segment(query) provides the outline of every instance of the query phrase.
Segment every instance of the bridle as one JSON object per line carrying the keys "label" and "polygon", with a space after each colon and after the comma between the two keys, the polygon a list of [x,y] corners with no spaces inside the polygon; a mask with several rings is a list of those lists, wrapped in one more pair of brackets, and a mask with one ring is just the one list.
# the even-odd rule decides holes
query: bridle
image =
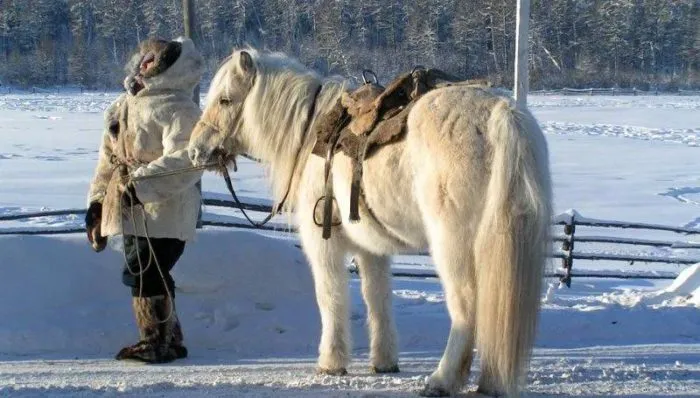
{"label": "bridle", "polygon": [[[294,164],[291,170],[286,189],[282,199],[272,209],[270,213],[262,222],[256,222],[251,219],[246,212],[242,203],[235,192],[226,164],[228,159],[223,145],[227,139],[235,137],[236,133],[240,128],[241,120],[240,116],[235,122],[236,128],[230,130],[222,133],[221,129],[212,123],[201,118],[197,123],[214,131],[221,137],[219,144],[215,146],[214,155],[218,149],[222,152],[218,155],[218,161],[213,164],[222,174],[229,192],[242,213],[249,223],[256,228],[261,228],[265,225],[276,215],[282,211],[290,193],[295,173],[299,163],[299,159],[315,113],[318,96],[322,89],[323,85],[319,84],[314,93],[312,101],[303,130],[304,134],[294,159]],[[234,166],[234,172],[238,171],[234,156],[229,157]],[[256,161],[260,161],[245,154],[241,155],[245,157]]]}

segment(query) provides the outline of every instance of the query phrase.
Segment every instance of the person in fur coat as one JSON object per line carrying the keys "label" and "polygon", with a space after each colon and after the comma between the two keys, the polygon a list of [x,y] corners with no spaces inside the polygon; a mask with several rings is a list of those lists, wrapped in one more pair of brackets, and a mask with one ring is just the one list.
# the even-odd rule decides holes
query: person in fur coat
{"label": "person in fur coat", "polygon": [[187,147],[192,129],[202,113],[193,100],[193,90],[200,80],[203,69],[203,60],[190,39],[179,38],[172,41],[150,39],[143,42],[127,67],[128,75],[123,83],[128,93],[120,95],[105,112],[105,131],[94,176],[88,194],[88,211],[85,219],[88,238],[97,252],[105,247],[107,237],[123,235],[125,264],[122,274],[122,282],[131,288],[132,304],[140,335],[138,342],[119,351],[115,358],[136,360],[148,363],[161,363],[188,356],[183,342],[183,334],[174,306],[175,286],[170,271],[183,253],[186,242],[194,237],[201,204],[201,195],[197,185],[203,172],[192,171],[166,176],[153,176],[160,173],[192,166],[187,154]]}

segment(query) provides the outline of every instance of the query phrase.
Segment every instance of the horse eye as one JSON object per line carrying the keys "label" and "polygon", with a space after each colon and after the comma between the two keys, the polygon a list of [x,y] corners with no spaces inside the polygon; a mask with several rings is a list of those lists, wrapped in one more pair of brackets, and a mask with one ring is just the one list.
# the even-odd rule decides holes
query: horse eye
{"label": "horse eye", "polygon": [[223,98],[223,97],[219,99],[219,104],[225,106],[226,106],[230,105],[231,101],[229,98]]}

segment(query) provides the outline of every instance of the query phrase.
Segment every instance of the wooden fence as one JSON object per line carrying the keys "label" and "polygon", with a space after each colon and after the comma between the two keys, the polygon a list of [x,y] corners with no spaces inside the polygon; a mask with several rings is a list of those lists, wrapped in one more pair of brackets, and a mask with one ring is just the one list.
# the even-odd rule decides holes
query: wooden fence
{"label": "wooden fence", "polygon": [[[554,257],[560,258],[564,274],[561,278],[562,282],[570,287],[574,260],[581,260],[627,262],[631,264],[636,262],[649,263],[661,263],[681,265],[687,265],[700,262],[700,255],[695,257],[660,256],[654,255],[595,252],[583,252],[575,251],[576,243],[596,243],[619,246],[626,245],[657,247],[663,247],[673,249],[700,250],[700,242],[657,240],[608,236],[584,235],[576,235],[577,230],[584,228],[608,228],[617,230],[626,229],[669,232],[685,236],[694,235],[700,235],[700,229],[677,227],[654,224],[592,219],[585,217],[574,211],[570,211],[554,218],[553,224],[563,226],[563,235],[553,235],[554,242],[561,242],[561,249],[554,253]],[[649,274],[640,277],[652,279],[670,279],[675,276],[658,276]],[[624,277],[620,275],[616,277]]]}
{"label": "wooden fence", "polygon": [[540,90],[530,91],[529,94],[540,95],[564,95],[577,96],[586,95],[590,96],[597,95],[620,96],[651,96],[666,95],[689,96],[696,96],[700,95],[700,90],[686,90],[680,89],[676,91],[666,91],[652,90],[646,91],[635,88],[586,88],[582,89],[568,88],[561,88],[563,89]]}
{"label": "wooden fence", "polygon": [[[673,249],[700,250],[700,242],[643,239],[631,237],[602,236],[576,234],[583,228],[607,228],[615,230],[635,230],[662,231],[684,236],[700,235],[700,229],[676,227],[663,225],[593,219],[585,217],[574,211],[570,211],[554,218],[552,224],[555,230],[562,226],[562,234],[553,231],[553,239],[555,250],[550,254],[552,258],[561,260],[561,267],[558,271],[546,273],[548,277],[558,277],[560,281],[570,287],[573,277],[643,279],[674,279],[678,273],[659,274],[650,272],[634,273],[616,271],[580,272],[573,272],[575,260],[604,261],[635,263],[662,263],[680,265],[687,265],[700,262],[700,253],[695,257],[680,257],[672,255],[662,256],[619,252],[613,253],[598,250],[594,251],[585,251],[575,250],[576,243],[587,243],[611,245],[617,248],[631,245],[636,246],[659,247]],[[68,209],[62,210],[0,215],[0,222],[23,220],[45,217],[68,216],[81,216],[85,214],[85,209]],[[84,233],[84,228],[35,228],[0,228],[0,235],[46,235]],[[232,216],[217,220],[203,220],[202,226],[248,229],[256,229],[244,219]],[[394,276],[415,277],[438,277],[433,269],[427,268],[425,270],[393,271]],[[268,213],[272,210],[269,202],[253,203],[244,199],[243,207],[247,212]],[[223,199],[205,198],[203,202],[205,206],[232,208],[239,208],[233,201]],[[266,231],[273,231],[287,233],[296,233],[295,228],[279,223],[271,223],[259,229]],[[357,269],[351,265],[349,270],[356,273]],[[429,253],[413,253],[425,257]]]}
{"label": "wooden fence", "polygon": [[[17,213],[4,215],[0,215],[0,222],[5,221],[12,221],[32,219],[43,217],[70,216],[84,216],[86,209],[64,209],[66,210],[45,211],[26,213]],[[5,235],[51,235],[81,233],[85,232],[85,228],[34,228],[22,228],[0,229],[0,236]],[[245,220],[241,219],[234,221],[212,221],[202,220],[202,226],[228,227],[232,228],[251,229],[257,229]],[[232,201],[226,200],[205,198],[202,203],[206,206],[234,208],[239,209],[238,205]],[[243,203],[243,209],[247,211],[268,213],[272,210],[270,204]],[[277,231],[296,232],[293,228],[283,227],[279,224],[269,224],[259,229],[271,231]]]}
{"label": "wooden fence", "polygon": [[[529,91],[528,95],[587,95],[591,96],[596,95],[627,96],[656,96],[660,95],[679,96],[700,96],[700,90],[688,90],[680,89],[672,91],[670,90],[650,90],[646,91],[635,88],[585,88],[579,89],[566,87],[559,89],[555,89],[533,90]],[[80,86],[74,86],[34,87],[22,88],[7,86],[0,86],[0,94],[55,94],[98,93],[117,92],[116,90],[104,87],[100,89],[90,89]],[[202,92],[206,92],[206,87],[203,87]]]}

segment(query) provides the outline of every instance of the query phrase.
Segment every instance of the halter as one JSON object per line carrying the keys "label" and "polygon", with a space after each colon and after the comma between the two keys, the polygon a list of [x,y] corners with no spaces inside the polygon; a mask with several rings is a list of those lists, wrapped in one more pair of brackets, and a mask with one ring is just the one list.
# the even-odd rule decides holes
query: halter
{"label": "halter", "polygon": [[197,123],[197,124],[201,124],[217,132],[217,134],[220,134],[220,129],[215,125],[210,122],[203,119],[200,119]]}
{"label": "halter", "polygon": [[[250,218],[245,211],[241,202],[236,195],[232,182],[224,161],[225,154],[223,154],[217,163],[224,178],[228,190],[244,216],[251,225],[257,228],[261,228],[271,220],[275,215],[280,213],[290,193],[296,169],[297,169],[301,152],[303,150],[305,138],[308,133],[316,109],[317,99],[322,89],[323,85],[319,84],[314,93],[312,102],[307,116],[306,123],[303,130],[304,134],[294,160],[294,164],[292,168],[285,192],[280,202],[273,207],[269,215],[261,222],[257,223]],[[233,129],[223,135],[220,128],[212,123],[201,118],[197,123],[215,131],[221,138],[219,144],[216,148],[224,149],[223,144],[226,139],[235,136],[237,129]],[[237,171],[237,167],[233,156],[234,172]],[[244,157],[258,161],[250,156],[243,154]],[[235,122],[236,125],[240,124],[240,116]]]}
{"label": "halter", "polygon": [[[234,136],[235,130],[230,132],[226,134],[222,134],[220,129],[214,124],[210,122],[203,119],[200,119],[197,123],[212,130],[216,132],[216,133],[220,138],[218,145],[215,146],[215,149],[219,148],[223,150],[224,146],[223,144],[226,139]],[[235,161],[234,163],[234,172],[235,170]],[[235,122],[238,123],[238,120]]]}

